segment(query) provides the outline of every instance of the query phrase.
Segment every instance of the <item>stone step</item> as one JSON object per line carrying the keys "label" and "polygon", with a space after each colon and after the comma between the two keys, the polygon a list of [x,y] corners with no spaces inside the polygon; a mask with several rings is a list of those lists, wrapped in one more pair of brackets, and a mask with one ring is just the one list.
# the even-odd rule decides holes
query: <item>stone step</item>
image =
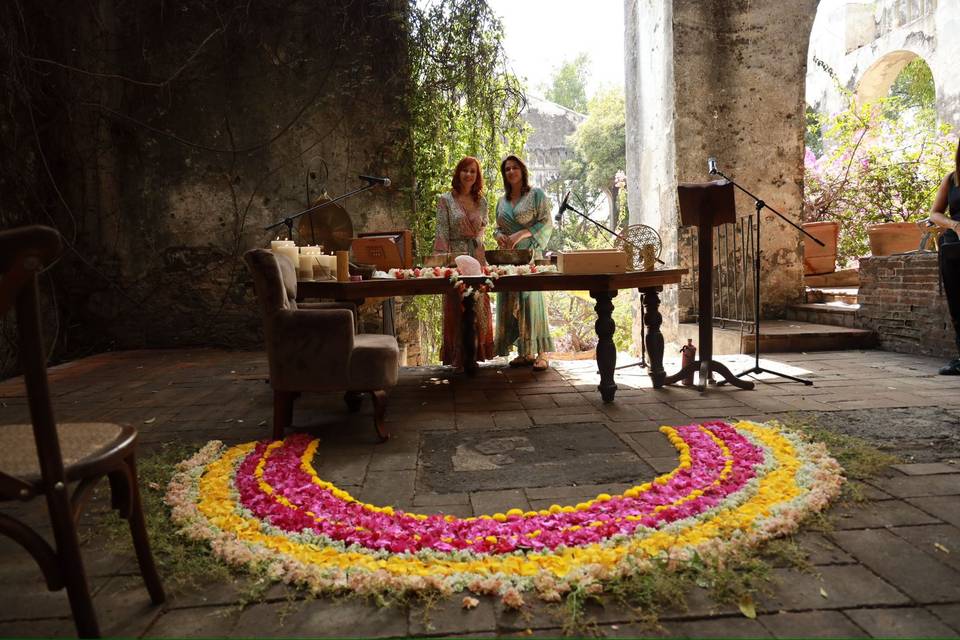
{"label": "stone step", "polygon": [[859,273],[858,269],[847,269],[831,273],[816,275],[809,275],[804,277],[804,282],[807,287],[855,287],[859,286]]}
{"label": "stone step", "polygon": [[[842,326],[813,323],[791,320],[763,320],[760,327],[760,353],[821,351],[826,350],[858,350],[876,347],[877,342],[876,336],[872,331]],[[753,354],[755,347],[755,339],[750,325],[740,329],[713,327],[713,345],[714,355],[738,354]],[[678,336],[685,344],[686,338],[693,338],[694,342],[698,342],[698,328],[696,323],[680,323]]]}
{"label": "stone step", "polygon": [[821,303],[840,302],[851,305],[858,304],[858,287],[824,287],[820,288],[806,287],[806,303]]}
{"label": "stone step", "polygon": [[856,312],[859,308],[859,304],[850,304],[842,302],[823,302],[792,305],[786,309],[786,319],[817,324],[852,328],[856,328]]}

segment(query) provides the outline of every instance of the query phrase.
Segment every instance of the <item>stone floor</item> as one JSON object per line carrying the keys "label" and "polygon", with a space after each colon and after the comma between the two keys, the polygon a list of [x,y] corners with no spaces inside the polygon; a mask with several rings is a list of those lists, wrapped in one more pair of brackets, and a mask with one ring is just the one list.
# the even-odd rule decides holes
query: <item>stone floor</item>
{"label": "stone floor", "polygon": [[[677,462],[674,451],[657,427],[727,417],[762,419],[800,413],[906,453],[907,459],[864,487],[868,503],[833,510],[834,527],[827,533],[805,533],[799,537],[815,568],[811,573],[778,567],[775,591],[759,603],[757,619],[744,618],[735,607],[717,607],[701,592],[690,593],[688,610],[664,612],[661,628],[652,631],[637,624],[630,612],[611,605],[589,608],[597,633],[608,636],[735,637],[958,637],[960,627],[960,378],[937,377],[938,360],[876,351],[775,354],[760,362],[766,368],[814,380],[813,387],[766,375],[753,392],[715,386],[702,393],[683,387],[653,390],[642,368],[619,370],[617,402],[605,406],[599,399],[593,362],[561,362],[544,374],[487,365],[472,380],[439,368],[404,369],[387,415],[393,439],[376,445],[368,403],[359,415],[346,413],[339,396],[303,396],[295,413],[294,424],[324,439],[317,472],[364,501],[466,515],[582,500],[673,468]],[[379,607],[356,600],[303,600],[276,586],[258,603],[246,606],[237,584],[215,583],[173,594],[163,607],[150,606],[127,545],[110,548],[91,537],[85,555],[104,634],[135,637],[284,636],[378,636],[561,635],[561,616],[547,606],[535,605],[517,613],[488,598],[467,612],[456,597],[429,608]],[[267,436],[272,404],[263,354],[209,350],[110,352],[51,369],[57,416],[61,421],[104,420],[133,424],[141,433],[141,456],[166,442],[247,441]],[[45,592],[38,571],[25,552],[0,538],[0,636],[68,636],[74,633],[64,592]],[[0,425],[26,420],[28,412],[20,379],[0,383]],[[735,371],[751,366],[753,360],[742,356],[721,358]],[[43,522],[42,509],[14,507],[29,522]]]}

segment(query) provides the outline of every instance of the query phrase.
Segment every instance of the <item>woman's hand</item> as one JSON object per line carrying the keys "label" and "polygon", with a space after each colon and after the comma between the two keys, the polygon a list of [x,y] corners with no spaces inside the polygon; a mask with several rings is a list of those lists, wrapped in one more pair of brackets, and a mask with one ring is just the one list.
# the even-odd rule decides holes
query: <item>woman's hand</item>
{"label": "woman's hand", "polygon": [[506,249],[511,248],[510,241],[511,236],[507,236],[501,233],[495,234],[495,238],[500,249]]}
{"label": "woman's hand", "polygon": [[517,244],[528,237],[532,237],[532,233],[527,229],[523,229],[509,236],[509,246],[511,249],[516,247]]}

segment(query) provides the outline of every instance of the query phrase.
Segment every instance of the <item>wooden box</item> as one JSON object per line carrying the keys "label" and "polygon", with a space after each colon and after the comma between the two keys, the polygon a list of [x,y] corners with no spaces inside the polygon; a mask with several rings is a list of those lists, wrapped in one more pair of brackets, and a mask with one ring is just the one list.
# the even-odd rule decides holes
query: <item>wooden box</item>
{"label": "wooden box", "polygon": [[354,262],[375,265],[378,269],[385,270],[392,268],[411,268],[413,264],[413,255],[411,233],[408,229],[399,231],[358,233],[351,246]]}
{"label": "wooden box", "polygon": [[611,249],[602,249],[598,250],[590,250],[559,252],[557,263],[559,273],[572,274],[623,273],[627,271],[628,259],[627,254],[623,251]]}

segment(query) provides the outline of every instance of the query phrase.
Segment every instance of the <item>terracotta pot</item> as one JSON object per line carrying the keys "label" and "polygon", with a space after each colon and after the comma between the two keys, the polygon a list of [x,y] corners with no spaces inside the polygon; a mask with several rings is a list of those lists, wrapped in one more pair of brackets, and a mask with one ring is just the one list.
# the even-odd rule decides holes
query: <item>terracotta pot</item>
{"label": "terracotta pot", "polygon": [[867,228],[871,252],[873,256],[883,256],[914,251],[918,250],[923,233],[916,223],[910,222],[886,223],[871,225]]}
{"label": "terracotta pot", "polygon": [[807,237],[803,235],[804,257],[804,275],[813,275],[835,272],[836,265],[837,245],[839,226],[838,222],[829,221],[825,222],[804,223],[802,229],[822,242],[825,246],[821,246]]}

